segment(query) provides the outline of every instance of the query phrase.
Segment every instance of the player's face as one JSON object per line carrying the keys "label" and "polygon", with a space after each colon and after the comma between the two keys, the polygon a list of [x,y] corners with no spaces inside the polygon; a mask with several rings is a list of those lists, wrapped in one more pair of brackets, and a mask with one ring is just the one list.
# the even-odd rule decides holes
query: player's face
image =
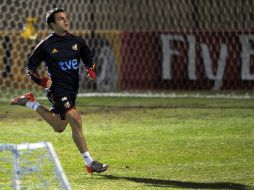
{"label": "player's face", "polygon": [[69,21],[65,12],[60,12],[58,13],[57,13],[54,15],[55,21],[54,25],[53,23],[53,28],[55,32],[62,33],[64,33],[68,31],[69,29]]}

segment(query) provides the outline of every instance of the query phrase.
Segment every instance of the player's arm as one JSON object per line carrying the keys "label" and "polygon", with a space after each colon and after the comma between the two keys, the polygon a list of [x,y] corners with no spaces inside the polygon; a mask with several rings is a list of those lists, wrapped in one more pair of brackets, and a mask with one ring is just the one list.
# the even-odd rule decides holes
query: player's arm
{"label": "player's arm", "polygon": [[52,82],[50,78],[48,77],[44,77],[39,75],[37,71],[38,70],[34,70],[27,68],[27,73],[35,83],[45,88],[49,88],[52,84]]}
{"label": "player's arm", "polygon": [[33,51],[31,55],[28,60],[27,69],[27,73],[35,83],[43,87],[47,88],[51,86],[52,82],[50,79],[51,78],[40,76],[38,73],[37,69],[39,65],[40,65],[44,58],[44,55],[42,47],[42,43],[40,43]]}
{"label": "player's arm", "polygon": [[96,79],[96,65],[93,61],[93,58],[94,56],[92,52],[87,45],[84,40],[82,40],[81,45],[80,52],[81,58],[83,62],[84,63],[86,68],[87,76],[89,79],[94,80]]}

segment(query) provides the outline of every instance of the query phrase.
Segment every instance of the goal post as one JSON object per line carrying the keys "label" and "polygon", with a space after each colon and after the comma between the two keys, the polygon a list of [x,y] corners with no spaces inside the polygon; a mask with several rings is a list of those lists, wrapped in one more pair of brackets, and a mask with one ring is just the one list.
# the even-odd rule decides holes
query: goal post
{"label": "goal post", "polygon": [[31,188],[31,187],[44,189],[55,188],[66,190],[71,190],[71,186],[66,175],[65,174],[57,155],[52,144],[49,142],[39,142],[35,143],[9,144],[0,144],[0,175],[7,177],[9,177],[5,175],[12,175],[8,178],[9,182],[5,183],[4,184],[0,183],[0,188],[11,187],[16,190],[20,190],[26,188]]}

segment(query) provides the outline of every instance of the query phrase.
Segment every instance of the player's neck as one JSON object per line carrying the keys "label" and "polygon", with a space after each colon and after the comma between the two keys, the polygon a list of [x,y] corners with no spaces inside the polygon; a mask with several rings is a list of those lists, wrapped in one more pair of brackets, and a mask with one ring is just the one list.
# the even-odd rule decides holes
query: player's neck
{"label": "player's neck", "polygon": [[66,31],[60,31],[62,32],[58,31],[54,31],[55,34],[59,36],[63,36],[67,35],[68,32]]}

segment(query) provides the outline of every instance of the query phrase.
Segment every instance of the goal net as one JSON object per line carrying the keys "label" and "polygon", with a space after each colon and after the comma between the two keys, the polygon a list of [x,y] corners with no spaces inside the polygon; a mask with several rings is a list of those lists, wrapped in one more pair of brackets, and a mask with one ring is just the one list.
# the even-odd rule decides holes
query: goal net
{"label": "goal net", "polygon": [[57,155],[54,149],[52,144],[48,142],[41,142],[37,143],[11,144],[0,144],[0,189],[2,190],[13,189],[17,190],[28,189],[58,189],[71,190],[71,187],[58,159]]}
{"label": "goal net", "polygon": [[[152,92],[181,90],[186,91],[219,91],[223,90],[234,91],[243,90],[249,92],[253,91],[254,79],[254,70],[253,57],[254,53],[253,12],[254,0],[137,0],[87,0],[83,1],[77,0],[69,1],[47,0],[43,1],[33,0],[1,0],[0,5],[0,78],[1,98],[17,95],[24,92],[31,91],[43,95],[43,89],[33,84],[25,74],[26,61],[32,50],[50,31],[45,21],[46,11],[55,7],[63,7],[69,15],[72,33],[83,37],[94,52],[98,76],[96,81],[87,81],[84,65],[80,64],[80,92],[116,92],[133,91]],[[43,76],[48,73],[42,72]]]}

